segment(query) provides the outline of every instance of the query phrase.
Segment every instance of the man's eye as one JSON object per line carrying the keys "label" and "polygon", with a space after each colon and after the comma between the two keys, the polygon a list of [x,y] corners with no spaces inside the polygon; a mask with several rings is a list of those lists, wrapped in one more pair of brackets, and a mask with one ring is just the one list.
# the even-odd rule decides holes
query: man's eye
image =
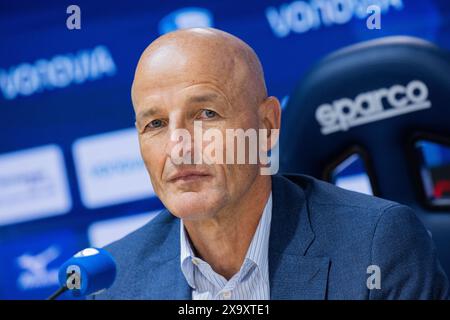
{"label": "man's eye", "polygon": [[159,128],[163,126],[163,124],[162,120],[158,119],[154,119],[156,120],[153,120],[146,126],[152,129],[154,129]]}
{"label": "man's eye", "polygon": [[216,117],[217,113],[214,111],[208,109],[204,109],[201,114],[201,118],[205,118],[208,119]]}

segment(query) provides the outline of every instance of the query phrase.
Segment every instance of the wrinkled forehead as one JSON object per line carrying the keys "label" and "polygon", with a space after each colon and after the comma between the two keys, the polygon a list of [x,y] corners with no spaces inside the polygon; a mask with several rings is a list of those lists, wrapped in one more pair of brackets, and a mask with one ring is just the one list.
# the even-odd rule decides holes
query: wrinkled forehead
{"label": "wrinkled forehead", "polygon": [[150,96],[155,96],[159,94],[169,94],[178,92],[182,89],[195,86],[206,85],[217,91],[230,101],[241,95],[243,88],[242,83],[247,78],[245,62],[229,48],[213,44],[207,45],[200,43],[195,46],[182,46],[173,42],[145,51],[137,65],[132,91],[133,104],[137,107]]}

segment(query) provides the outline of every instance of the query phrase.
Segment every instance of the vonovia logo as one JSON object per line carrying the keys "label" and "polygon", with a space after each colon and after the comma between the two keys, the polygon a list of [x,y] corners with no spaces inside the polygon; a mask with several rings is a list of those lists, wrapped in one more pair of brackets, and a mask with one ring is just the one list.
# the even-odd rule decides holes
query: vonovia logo
{"label": "vonovia logo", "polygon": [[413,80],[405,86],[397,83],[389,88],[382,88],[372,91],[359,94],[353,99],[347,98],[342,98],[329,103],[322,104],[317,108],[315,113],[316,119],[321,127],[321,133],[325,135],[341,131],[345,131],[353,127],[362,125],[430,108],[432,103],[428,100],[429,90],[425,83],[419,80]]}
{"label": "vonovia logo", "polygon": [[[381,15],[404,10],[405,5],[403,0],[304,0],[302,1],[294,1],[280,4],[279,6],[270,6],[266,8],[265,12],[267,20],[275,36],[282,38],[289,36],[291,34],[302,34],[322,28],[350,23],[354,18],[359,19],[367,19],[366,25],[370,29],[381,29]],[[367,14],[371,14],[368,18]]]}
{"label": "vonovia logo", "polygon": [[199,27],[213,27],[213,17],[212,13],[208,10],[203,8],[195,7],[188,7],[186,8],[179,9],[169,14],[162,19],[159,24],[159,30],[160,34],[163,34],[180,29],[192,28]]}

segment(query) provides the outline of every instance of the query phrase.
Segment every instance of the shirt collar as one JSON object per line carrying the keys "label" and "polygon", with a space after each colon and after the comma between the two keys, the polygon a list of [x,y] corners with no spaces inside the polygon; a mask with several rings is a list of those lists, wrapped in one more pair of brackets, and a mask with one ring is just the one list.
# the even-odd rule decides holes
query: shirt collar
{"label": "shirt collar", "polygon": [[[267,201],[262,215],[245,257],[243,265],[248,261],[250,261],[255,264],[261,273],[263,278],[268,280],[268,253],[270,229],[272,214],[272,192]],[[195,265],[192,263],[192,259],[196,257],[192,248],[182,220],[180,222],[180,262],[182,271],[189,285],[195,290],[194,269]]]}

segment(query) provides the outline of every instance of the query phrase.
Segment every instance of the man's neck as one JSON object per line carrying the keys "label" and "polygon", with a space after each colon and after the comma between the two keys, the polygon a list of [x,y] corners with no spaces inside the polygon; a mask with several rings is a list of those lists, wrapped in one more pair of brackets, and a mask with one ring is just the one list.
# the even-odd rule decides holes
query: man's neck
{"label": "man's neck", "polygon": [[258,178],[252,186],[241,198],[234,206],[225,209],[213,217],[196,221],[183,221],[183,222],[195,251],[197,255],[207,262],[208,262],[214,271],[228,279],[238,272],[242,264],[263,212],[265,206],[271,191],[271,180],[270,176],[258,176]]}

